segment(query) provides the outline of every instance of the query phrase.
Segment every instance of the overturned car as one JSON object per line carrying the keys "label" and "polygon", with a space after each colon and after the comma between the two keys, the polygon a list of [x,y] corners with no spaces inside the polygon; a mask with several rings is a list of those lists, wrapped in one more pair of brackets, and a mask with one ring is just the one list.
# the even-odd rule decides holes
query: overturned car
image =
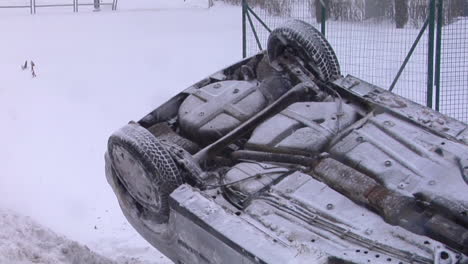
{"label": "overturned car", "polygon": [[123,212],[130,223],[146,240],[177,264],[214,263],[232,264],[247,263],[468,263],[468,126],[460,122],[352,76],[343,77],[333,49],[319,32],[309,24],[295,19],[272,31],[269,38],[267,50],[224,69],[186,89],[138,121],[130,123],[111,135],[105,157],[107,178],[117,197]]}

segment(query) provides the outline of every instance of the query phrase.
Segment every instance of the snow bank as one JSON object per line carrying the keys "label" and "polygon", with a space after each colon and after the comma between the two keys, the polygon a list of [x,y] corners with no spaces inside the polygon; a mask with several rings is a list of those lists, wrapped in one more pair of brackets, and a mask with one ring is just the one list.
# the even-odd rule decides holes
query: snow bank
{"label": "snow bank", "polygon": [[40,225],[35,222],[30,218],[21,216],[8,210],[0,210],[0,263],[18,264],[37,263],[57,263],[76,264],[80,263],[95,264],[116,264],[116,262],[112,261],[93,252],[88,248],[56,234],[51,230]]}

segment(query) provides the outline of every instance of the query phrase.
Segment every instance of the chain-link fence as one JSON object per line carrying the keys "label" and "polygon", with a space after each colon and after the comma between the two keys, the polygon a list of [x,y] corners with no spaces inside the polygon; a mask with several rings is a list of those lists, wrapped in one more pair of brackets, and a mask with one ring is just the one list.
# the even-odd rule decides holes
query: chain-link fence
{"label": "chain-link fence", "polygon": [[[395,3],[399,1],[359,0],[276,0],[268,1],[244,0],[246,38],[245,55],[251,55],[258,52],[260,46],[265,47],[269,33],[262,23],[272,30],[285,21],[294,18],[303,20],[322,30],[335,50],[341,65],[342,73],[356,76],[381,87],[386,88],[424,105],[430,106],[463,121],[468,123],[468,54],[467,45],[468,18],[464,12],[453,13],[453,3],[466,0],[446,0],[445,7],[441,21],[445,25],[437,30],[437,5],[435,0],[405,0],[404,13],[406,17],[400,18]],[[441,92],[437,93],[435,77],[440,75]],[[436,45],[437,36],[441,37],[441,45]],[[437,54],[441,55],[440,64],[437,58]],[[439,46],[442,46],[442,52],[438,53]],[[324,2],[325,8],[321,7]]]}
{"label": "chain-link fence", "polygon": [[468,2],[465,6],[465,16],[460,17],[451,23],[442,27],[441,38],[440,75],[440,107],[438,110],[465,122],[468,122]]}

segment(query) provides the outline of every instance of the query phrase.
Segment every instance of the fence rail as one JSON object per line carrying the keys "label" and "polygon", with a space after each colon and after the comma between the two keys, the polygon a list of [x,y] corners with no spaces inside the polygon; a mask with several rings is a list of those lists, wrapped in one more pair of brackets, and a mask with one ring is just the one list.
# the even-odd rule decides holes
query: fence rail
{"label": "fence rail", "polygon": [[[451,116],[464,122],[468,122],[468,27],[468,11],[464,13],[460,11],[460,3],[464,3],[464,9],[468,10],[468,0],[408,0],[406,23],[398,20],[395,7],[378,9],[381,16],[372,15],[373,9],[368,7],[369,3],[396,3],[397,1],[363,0],[272,0],[268,1],[242,0],[244,33],[243,40],[243,56],[249,56],[266,46],[269,30],[292,18],[304,20],[321,30],[326,36],[336,52],[344,74],[352,74],[384,88],[388,88],[403,96]],[[345,3],[360,4],[353,9]]]}
{"label": "fence rail", "polygon": [[72,7],[74,12],[78,12],[80,6],[94,6],[94,10],[99,10],[101,6],[111,6],[111,10],[116,10],[117,6],[118,0],[112,0],[112,2],[102,2],[99,0],[95,0],[91,3],[87,2],[87,3],[80,2],[79,0],[61,1],[53,3],[49,3],[43,4],[37,4],[35,0],[29,0],[29,4],[22,4],[18,5],[10,4],[15,1],[8,1],[7,0],[8,4],[2,4],[0,1],[0,9],[24,9],[28,8],[31,14],[36,14],[36,8],[64,7]]}

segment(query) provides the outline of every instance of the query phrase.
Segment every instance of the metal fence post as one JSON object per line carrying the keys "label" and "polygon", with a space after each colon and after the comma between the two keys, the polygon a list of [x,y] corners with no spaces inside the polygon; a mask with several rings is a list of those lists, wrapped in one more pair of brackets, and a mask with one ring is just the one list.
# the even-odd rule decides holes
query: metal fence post
{"label": "metal fence post", "polygon": [[429,25],[428,48],[428,64],[427,87],[427,91],[426,106],[432,108],[433,104],[433,97],[434,75],[434,46],[435,32],[435,16],[436,0],[430,0],[429,13]]}
{"label": "metal fence post", "polygon": [[95,11],[99,11],[100,9],[100,0],[94,0],[94,9]]}
{"label": "metal fence post", "polygon": [[436,51],[435,74],[435,83],[436,91],[435,106],[435,110],[438,111],[440,110],[440,94],[441,86],[440,88],[441,74],[441,65],[442,41],[442,37],[443,15],[443,0],[438,0],[437,7],[437,24],[436,47]]}
{"label": "metal fence post", "polygon": [[326,2],[324,2],[328,0],[320,0],[321,6],[321,32],[325,37],[326,31],[326,16],[327,11]]}
{"label": "metal fence post", "polygon": [[247,0],[242,0],[242,56],[244,59],[247,55],[247,43],[246,36],[247,32],[246,31],[246,20],[247,4]]}

